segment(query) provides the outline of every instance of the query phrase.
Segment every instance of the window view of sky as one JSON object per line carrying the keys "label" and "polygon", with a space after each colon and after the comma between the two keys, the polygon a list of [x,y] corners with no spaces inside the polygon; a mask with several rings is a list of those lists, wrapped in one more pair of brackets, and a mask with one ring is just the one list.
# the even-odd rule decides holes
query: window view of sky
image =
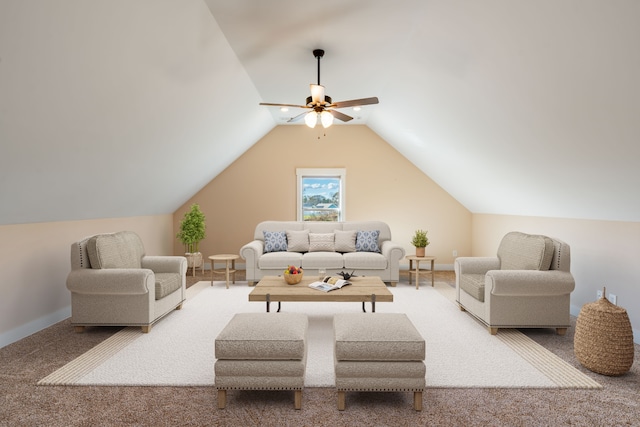
{"label": "window view of sky", "polygon": [[303,178],[303,196],[307,197],[318,196],[328,199],[332,199],[334,194],[340,190],[340,178],[324,177],[314,177],[312,178]]}

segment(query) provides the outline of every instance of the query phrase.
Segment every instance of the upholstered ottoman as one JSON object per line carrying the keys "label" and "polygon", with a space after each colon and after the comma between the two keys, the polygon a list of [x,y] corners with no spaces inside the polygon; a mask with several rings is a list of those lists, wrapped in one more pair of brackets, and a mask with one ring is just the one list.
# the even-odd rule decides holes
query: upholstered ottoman
{"label": "upholstered ottoman", "polygon": [[226,390],[295,390],[294,407],[300,410],[306,365],[308,319],[306,315],[293,313],[239,313],[234,316],[215,339],[215,355],[217,359],[214,366],[215,385],[218,390],[218,408],[223,409],[226,405]]}
{"label": "upholstered ottoman", "polygon": [[336,386],[338,393],[338,410],[345,410],[345,391],[396,391],[414,392],[414,409],[418,411],[422,410],[422,393],[425,387],[426,368],[424,363],[425,353],[425,341],[406,315],[393,313],[349,313],[335,315],[333,320],[335,343],[335,366]]}

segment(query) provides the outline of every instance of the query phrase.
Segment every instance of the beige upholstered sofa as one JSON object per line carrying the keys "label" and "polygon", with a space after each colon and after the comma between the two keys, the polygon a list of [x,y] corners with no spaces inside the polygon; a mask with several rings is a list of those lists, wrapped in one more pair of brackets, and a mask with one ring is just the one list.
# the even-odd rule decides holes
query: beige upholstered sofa
{"label": "beige upholstered sofa", "polygon": [[187,260],[180,256],[145,256],[143,244],[138,235],[128,230],[116,233],[102,234],[88,237],[71,245],[71,270],[67,279],[67,287],[71,293],[72,301],[72,322],[77,332],[82,332],[85,326],[103,325],[126,326],[141,326],[143,332],[149,332],[154,322],[175,309],[180,309],[185,299]]}
{"label": "beige upholstered sofa", "polygon": [[562,241],[544,236],[510,232],[504,236],[499,246],[496,257],[461,257],[456,259],[455,264],[457,301],[461,309],[467,311],[487,326],[491,334],[496,334],[499,328],[556,328],[558,334],[563,335],[570,325],[570,295],[576,285],[570,270],[570,246]]}
{"label": "beige upholstered sofa", "polygon": [[388,225],[381,221],[313,222],[283,221],[266,221],[258,224],[254,232],[254,240],[242,247],[239,254],[246,260],[246,277],[249,284],[254,284],[264,276],[281,274],[288,265],[301,266],[304,270],[305,275],[318,275],[319,269],[324,268],[327,274],[335,274],[344,271],[361,276],[377,276],[394,286],[399,281],[399,263],[406,255],[403,247],[391,241],[391,233]]}

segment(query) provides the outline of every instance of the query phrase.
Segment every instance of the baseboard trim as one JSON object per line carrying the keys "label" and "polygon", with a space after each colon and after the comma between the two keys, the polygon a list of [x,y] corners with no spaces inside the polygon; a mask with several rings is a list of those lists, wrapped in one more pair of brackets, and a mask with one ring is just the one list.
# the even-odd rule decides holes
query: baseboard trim
{"label": "baseboard trim", "polygon": [[71,306],[68,306],[55,312],[41,317],[7,332],[0,334],[0,348],[4,347],[18,341],[57,323],[70,317],[71,315]]}

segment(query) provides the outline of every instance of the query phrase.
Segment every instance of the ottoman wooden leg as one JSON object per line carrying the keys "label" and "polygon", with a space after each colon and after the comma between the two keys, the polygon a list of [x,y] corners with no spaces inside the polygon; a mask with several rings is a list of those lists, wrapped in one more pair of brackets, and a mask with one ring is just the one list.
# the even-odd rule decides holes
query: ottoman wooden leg
{"label": "ottoman wooden leg", "polygon": [[224,409],[226,405],[226,390],[221,390],[220,388],[217,392],[218,398],[218,409]]}
{"label": "ottoman wooden leg", "polygon": [[422,392],[418,391],[419,392],[414,392],[414,410],[418,411],[422,411]]}
{"label": "ottoman wooden leg", "polygon": [[295,390],[294,403],[294,408],[298,410],[302,409],[301,408],[302,398],[302,390]]}
{"label": "ottoman wooden leg", "polygon": [[343,409],[344,411],[346,406],[345,391],[338,391],[338,410],[342,411]]}

